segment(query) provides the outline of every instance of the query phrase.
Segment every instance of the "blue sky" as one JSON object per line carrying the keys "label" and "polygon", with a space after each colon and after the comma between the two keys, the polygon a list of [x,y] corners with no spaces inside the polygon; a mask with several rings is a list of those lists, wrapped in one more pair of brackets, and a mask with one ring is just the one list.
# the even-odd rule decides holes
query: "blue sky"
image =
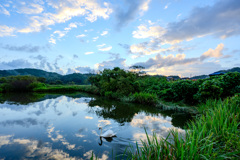
{"label": "blue sky", "polygon": [[228,69],[234,67],[240,67],[240,36],[240,0],[203,0],[199,1],[187,0],[0,0],[0,69],[33,68],[41,69],[62,74],[96,72],[105,68],[112,68],[117,66],[126,69],[133,65],[140,65],[145,67],[148,74],[173,75],[186,76],[195,75],[208,74],[221,69]]}

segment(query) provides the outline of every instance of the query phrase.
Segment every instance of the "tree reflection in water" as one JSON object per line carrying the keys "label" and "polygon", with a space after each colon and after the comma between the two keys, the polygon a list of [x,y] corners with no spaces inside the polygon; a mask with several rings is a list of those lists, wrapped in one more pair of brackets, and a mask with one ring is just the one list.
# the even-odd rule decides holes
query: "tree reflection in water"
{"label": "tree reflection in water", "polygon": [[[181,129],[189,118],[189,115],[182,113],[171,111],[162,111],[154,107],[143,105],[119,102],[96,96],[82,93],[60,94],[42,94],[30,93],[26,94],[22,93],[15,94],[0,94],[0,158],[13,159],[22,159],[30,158],[41,159],[76,159],[80,157],[84,159],[90,158],[93,152],[100,157],[107,159],[111,157],[112,149],[117,154],[123,154],[129,143],[133,144],[137,141],[146,137],[144,130],[145,127],[149,133],[153,131],[164,137],[168,134],[170,129],[176,129],[183,133],[185,131]],[[118,134],[116,138],[100,138],[98,131],[98,125],[105,126],[104,130],[111,129]]]}

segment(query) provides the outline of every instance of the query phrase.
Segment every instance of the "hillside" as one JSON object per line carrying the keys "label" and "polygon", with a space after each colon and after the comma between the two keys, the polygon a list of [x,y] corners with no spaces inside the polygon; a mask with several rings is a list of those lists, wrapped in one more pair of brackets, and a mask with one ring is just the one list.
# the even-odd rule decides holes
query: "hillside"
{"label": "hillside", "polygon": [[53,72],[49,72],[38,69],[37,69],[25,68],[27,69],[23,69],[5,70],[0,70],[0,77],[14,76],[19,75],[29,75],[38,77],[42,77],[46,79],[46,83],[53,84],[66,84],[70,83],[81,84],[89,84],[89,83],[87,79],[94,74],[84,74],[76,73],[65,75],[61,75],[57,73]]}
{"label": "hillside", "polygon": [[[88,79],[89,77],[95,75],[93,74],[86,74],[76,73],[65,75],[61,75],[57,73],[53,72],[48,72],[43,70],[37,69],[25,68],[27,69],[23,69],[5,70],[0,70],[0,77],[12,76],[21,75],[30,75],[38,77],[43,77],[46,79],[46,83],[53,84],[76,84],[89,84]],[[240,72],[240,67],[236,67],[231,69],[225,70],[221,70],[216,72]],[[208,75],[199,75],[201,76],[197,76],[190,78],[193,79],[203,79],[208,77]],[[162,77],[162,75],[154,75],[157,76]]]}
{"label": "hillside", "polygon": [[240,72],[240,67],[234,67],[234,68],[226,70],[221,70],[216,72],[227,72],[225,73],[232,72]]}

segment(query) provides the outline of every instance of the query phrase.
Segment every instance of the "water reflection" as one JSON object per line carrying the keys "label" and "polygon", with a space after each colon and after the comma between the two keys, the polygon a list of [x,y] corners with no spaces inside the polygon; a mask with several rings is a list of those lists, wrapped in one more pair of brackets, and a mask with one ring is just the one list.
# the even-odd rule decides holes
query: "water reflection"
{"label": "water reflection", "polygon": [[[80,93],[75,94],[60,95],[32,94],[23,94],[19,97],[13,94],[0,95],[0,159],[24,159],[28,158],[33,159],[89,159],[93,154],[98,156],[99,159],[112,159],[112,151],[114,151],[113,155],[118,154],[123,154],[129,143],[134,144],[135,142],[146,138],[144,127],[150,135],[153,131],[159,136],[166,137],[171,129],[175,129],[182,133],[185,133],[182,128],[190,116],[182,113],[168,112],[160,112],[154,108],[146,106],[122,103]],[[117,137],[109,139],[103,138],[100,139],[99,127],[103,127],[103,132],[110,129],[117,133]]]}

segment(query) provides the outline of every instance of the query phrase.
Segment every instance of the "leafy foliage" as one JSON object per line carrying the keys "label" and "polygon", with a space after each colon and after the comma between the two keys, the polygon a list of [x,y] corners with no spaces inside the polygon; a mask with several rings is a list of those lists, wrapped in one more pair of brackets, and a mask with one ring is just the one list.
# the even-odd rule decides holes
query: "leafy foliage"
{"label": "leafy foliage", "polygon": [[134,99],[134,101],[142,104],[151,104],[149,105],[153,104],[152,105],[156,104],[158,99],[156,94],[154,94],[139,92],[141,93],[136,93],[133,95]]}
{"label": "leafy foliage", "polygon": [[37,78],[32,76],[8,76],[10,77],[3,78],[2,77],[0,81],[2,82],[1,87],[2,92],[9,92],[14,91],[21,92],[32,91],[34,88],[39,87],[45,86],[46,85],[40,82],[39,82]]}
{"label": "leafy foliage", "polygon": [[166,139],[160,138],[160,139],[154,134],[152,138],[147,135],[147,141],[142,141],[142,148],[136,143],[137,152],[135,151],[131,145],[128,149],[129,153],[128,158],[133,159],[139,159],[143,160],[152,159],[168,159],[175,160],[182,159],[180,160],[191,159],[197,160],[204,159],[239,159],[240,153],[239,151],[240,147],[239,133],[240,134],[239,128],[240,114],[240,96],[234,96],[223,101],[221,100],[209,100],[201,106],[205,111],[201,116],[197,117],[195,122],[190,122],[188,125],[185,136],[181,134],[176,130],[171,131]]}
{"label": "leafy foliage", "polygon": [[84,74],[76,73],[65,75],[61,75],[57,73],[44,71],[43,70],[35,69],[17,69],[13,70],[0,70],[0,77],[4,77],[21,75],[25,75],[37,77],[39,82],[50,84],[68,84],[74,82],[74,84],[78,84],[80,85],[85,84],[89,84],[88,79],[89,77],[95,75],[93,74]]}
{"label": "leafy foliage", "polygon": [[196,81],[189,80],[185,80],[169,81],[164,77],[141,76],[135,72],[129,72],[117,67],[112,70],[106,69],[98,75],[89,78],[90,83],[98,88],[101,94],[109,98],[120,99],[128,100],[140,103],[144,103],[151,104],[158,102],[154,100],[151,102],[149,102],[149,95],[156,95],[160,100],[171,101],[176,102],[181,101],[188,104],[194,105],[200,102],[204,102],[208,99],[216,99],[223,98],[234,95],[235,93],[239,93],[240,79],[240,73],[236,72],[232,73],[232,72],[219,76],[212,77],[205,79],[200,79]]}
{"label": "leafy foliage", "polygon": [[117,94],[122,96],[127,95],[131,94],[129,93],[134,93],[136,89],[136,85],[134,83],[137,78],[137,76],[135,73],[129,72],[124,71],[124,70],[117,67],[112,70],[108,69],[106,69],[98,75],[94,76],[89,78],[89,80],[91,83],[91,84],[96,86],[99,88],[101,95],[105,95],[106,92],[106,96],[111,92],[117,93]]}

